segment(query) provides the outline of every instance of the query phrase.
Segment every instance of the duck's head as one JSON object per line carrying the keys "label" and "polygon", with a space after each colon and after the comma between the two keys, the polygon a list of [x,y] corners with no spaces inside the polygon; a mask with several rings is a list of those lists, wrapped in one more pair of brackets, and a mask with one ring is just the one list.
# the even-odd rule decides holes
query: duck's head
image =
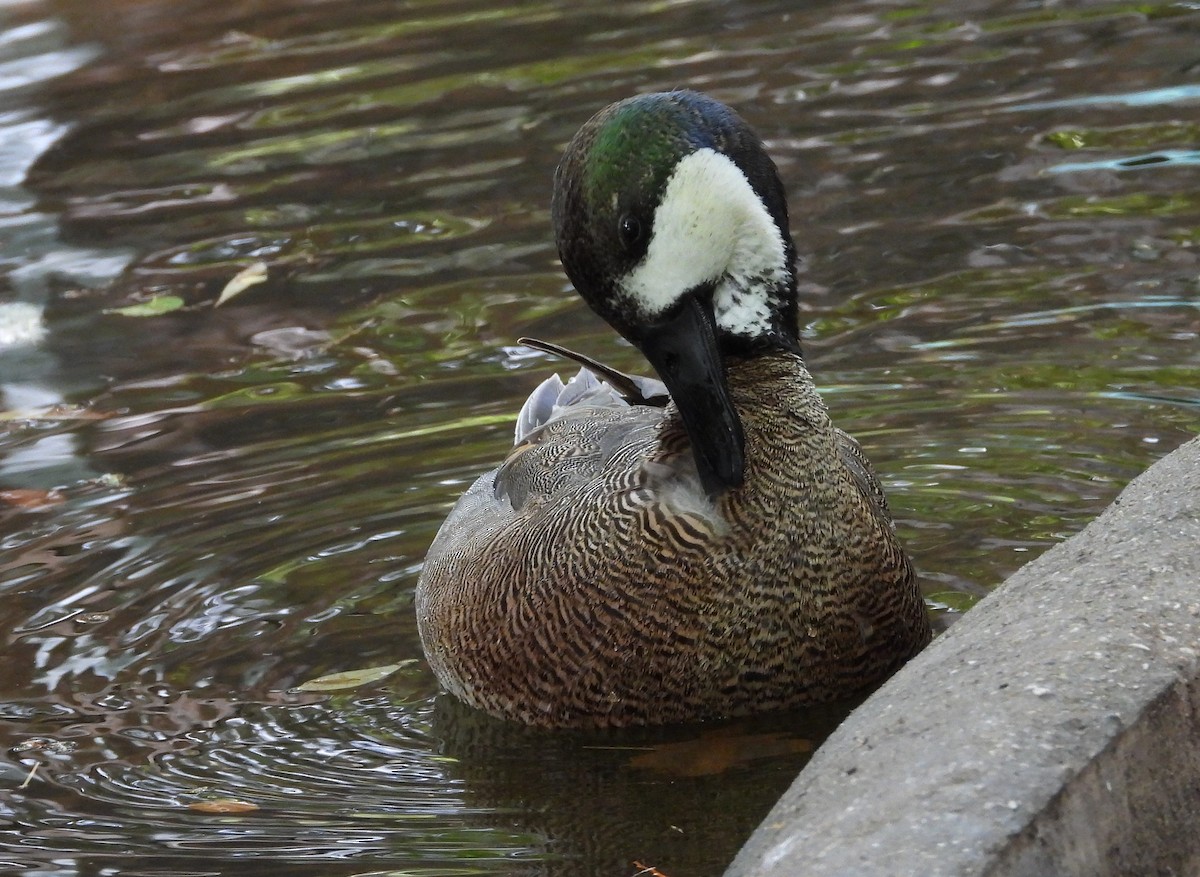
{"label": "duck's head", "polygon": [[571,141],[555,175],[553,212],[559,256],[575,287],[590,306],[644,353],[669,389],[686,425],[704,488],[712,496],[743,482],[744,440],[741,423],[728,395],[723,354],[754,354],[774,347],[799,352],[796,319],[794,248],[789,231],[785,193],[775,167],[756,135],[736,113],[709,97],[688,91],[640,95],[607,107],[586,123]]}

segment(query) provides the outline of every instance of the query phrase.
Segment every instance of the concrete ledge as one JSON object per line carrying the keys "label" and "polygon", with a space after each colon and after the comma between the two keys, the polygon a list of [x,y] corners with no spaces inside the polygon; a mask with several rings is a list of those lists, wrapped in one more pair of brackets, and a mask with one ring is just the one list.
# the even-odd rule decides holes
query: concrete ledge
{"label": "concrete ledge", "polygon": [[1021,569],[855,711],[820,749],[739,854],[725,877],[847,877],[1097,875],[1200,875],[1200,512],[1200,443],[1194,439],[1141,475],[1087,528]]}

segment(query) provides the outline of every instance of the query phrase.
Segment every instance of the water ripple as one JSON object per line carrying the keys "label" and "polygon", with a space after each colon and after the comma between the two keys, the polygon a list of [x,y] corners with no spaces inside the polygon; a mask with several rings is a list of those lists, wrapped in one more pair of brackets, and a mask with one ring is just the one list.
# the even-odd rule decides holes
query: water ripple
{"label": "water ripple", "polygon": [[[559,363],[515,346],[520,334],[551,338],[633,372],[647,366],[571,293],[556,260],[548,206],[552,170],[567,138],[596,107],[635,91],[690,85],[733,103],[763,135],[789,189],[800,267],[805,355],[838,423],[860,438],[877,467],[939,624],[947,624],[1026,560],[1085,525],[1133,475],[1198,429],[1200,193],[1175,171],[1195,167],[1194,10],[1187,4],[1014,7],[905,3],[803,8],[789,2],[398,6],[392,2],[116,4],[104,3],[12,6],[0,35],[0,152],[10,158],[0,197],[0,299],[46,304],[43,339],[0,353],[0,490],[25,489],[0,505],[0,616],[6,656],[0,683],[1,770],[13,787],[2,808],[4,860],[33,873],[372,875],[427,874],[631,875],[640,860],[671,874],[716,875],[841,712],[630,735],[544,735],[496,724],[446,701],[421,663],[379,682],[322,697],[294,687],[329,673],[420,660],[411,599],[425,550],[455,496],[504,452],[522,398]],[[212,305],[231,276],[261,259],[269,279],[217,309]],[[130,317],[123,307],[172,294],[181,306],[158,317]],[[256,810],[208,812],[223,800]]]}

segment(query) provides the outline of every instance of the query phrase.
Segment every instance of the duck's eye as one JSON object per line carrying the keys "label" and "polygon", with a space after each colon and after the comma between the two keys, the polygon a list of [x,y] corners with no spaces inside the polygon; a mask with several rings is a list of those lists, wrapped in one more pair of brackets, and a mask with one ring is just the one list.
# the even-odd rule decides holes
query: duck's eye
{"label": "duck's eye", "polygon": [[642,223],[634,216],[628,213],[621,216],[618,222],[618,230],[621,243],[627,251],[634,251],[642,242],[644,231]]}

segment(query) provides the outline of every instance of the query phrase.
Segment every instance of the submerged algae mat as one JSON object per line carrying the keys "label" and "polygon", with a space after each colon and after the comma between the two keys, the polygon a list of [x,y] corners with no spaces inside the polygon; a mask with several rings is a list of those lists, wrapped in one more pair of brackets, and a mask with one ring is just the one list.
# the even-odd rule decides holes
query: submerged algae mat
{"label": "submerged algae mat", "polygon": [[[630,875],[646,864],[672,877],[717,875],[840,714],[836,710],[723,726],[616,735],[544,735],[495,724],[439,699],[420,658],[410,600],[424,550],[454,497],[502,454],[523,395],[559,364],[514,345],[521,333],[555,339],[631,371],[645,366],[568,291],[554,253],[548,211],[551,172],[565,141],[598,106],[637,91],[688,85],[737,106],[766,139],[787,184],[800,253],[807,358],[839,424],[860,437],[880,472],[934,611],[945,624],[1026,560],[1084,526],[1133,475],[1200,428],[1200,198],[1195,117],[1200,101],[1200,14],[1191,3],[1022,7],[999,3],[677,4],[552,4],[71,2],[0,7],[0,316],[45,312],[40,326],[0,324],[0,752],[0,862],[36,874]],[[328,673],[397,664],[391,676],[332,694],[297,689]],[[267,265],[267,280],[214,309],[224,284],[253,262]]]}

